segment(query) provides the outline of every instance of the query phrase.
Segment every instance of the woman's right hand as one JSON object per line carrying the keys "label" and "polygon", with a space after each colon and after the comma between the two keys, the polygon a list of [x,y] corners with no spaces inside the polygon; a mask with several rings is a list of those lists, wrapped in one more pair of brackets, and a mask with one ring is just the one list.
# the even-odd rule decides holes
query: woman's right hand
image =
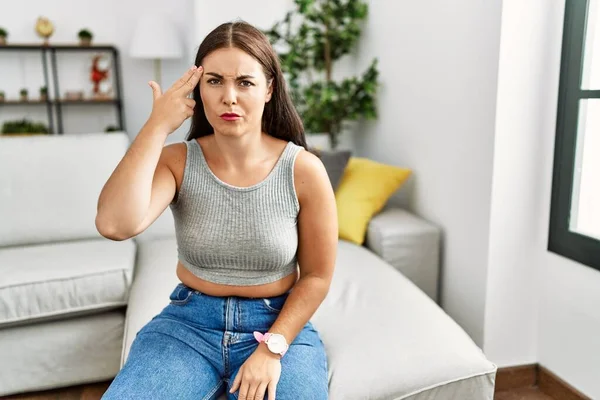
{"label": "woman's right hand", "polygon": [[167,90],[163,93],[159,85],[155,81],[150,81],[149,84],[153,92],[153,105],[151,114],[148,120],[147,124],[158,130],[166,134],[170,134],[180,127],[185,120],[194,114],[195,101],[188,97],[198,83],[202,75],[203,70],[202,65],[198,67],[194,66],[187,71],[184,75]]}

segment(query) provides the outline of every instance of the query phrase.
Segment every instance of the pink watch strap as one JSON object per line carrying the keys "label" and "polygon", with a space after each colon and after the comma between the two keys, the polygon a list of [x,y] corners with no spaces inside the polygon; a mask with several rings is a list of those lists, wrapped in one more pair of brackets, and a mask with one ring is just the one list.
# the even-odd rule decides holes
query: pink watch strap
{"label": "pink watch strap", "polygon": [[[253,334],[256,340],[260,343],[267,341],[272,334],[269,332],[263,334],[257,331],[254,331]],[[280,354],[283,357],[289,347],[289,346],[285,348]]]}

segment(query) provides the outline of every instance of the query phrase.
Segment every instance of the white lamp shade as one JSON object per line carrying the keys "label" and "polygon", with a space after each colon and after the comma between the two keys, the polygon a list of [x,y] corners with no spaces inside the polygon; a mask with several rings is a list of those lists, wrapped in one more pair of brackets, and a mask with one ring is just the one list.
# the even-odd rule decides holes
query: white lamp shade
{"label": "white lamp shade", "polygon": [[164,17],[158,15],[146,14],[141,17],[137,22],[130,46],[130,56],[134,58],[157,59],[181,58],[183,53],[182,49],[182,45],[177,31],[171,22]]}

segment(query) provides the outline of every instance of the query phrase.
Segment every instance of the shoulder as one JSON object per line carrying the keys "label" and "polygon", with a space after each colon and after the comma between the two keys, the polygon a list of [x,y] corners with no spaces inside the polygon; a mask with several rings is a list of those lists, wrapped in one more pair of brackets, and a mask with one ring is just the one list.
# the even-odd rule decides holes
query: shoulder
{"label": "shoulder", "polygon": [[178,142],[164,146],[161,152],[159,163],[168,167],[175,176],[180,175],[183,171],[185,164],[187,156],[187,147],[185,142]]}
{"label": "shoulder", "polygon": [[303,149],[298,152],[294,165],[294,182],[299,201],[305,199],[309,193],[314,197],[315,192],[327,192],[332,191],[330,181],[325,168],[321,160],[315,154]]}

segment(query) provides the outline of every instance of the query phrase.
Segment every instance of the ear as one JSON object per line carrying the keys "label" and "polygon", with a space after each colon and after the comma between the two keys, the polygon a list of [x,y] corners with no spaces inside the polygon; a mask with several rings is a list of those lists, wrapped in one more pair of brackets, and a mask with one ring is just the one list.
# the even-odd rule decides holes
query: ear
{"label": "ear", "polygon": [[274,86],[273,79],[270,79],[268,83],[267,94],[266,93],[265,103],[268,103],[271,99],[273,92]]}

